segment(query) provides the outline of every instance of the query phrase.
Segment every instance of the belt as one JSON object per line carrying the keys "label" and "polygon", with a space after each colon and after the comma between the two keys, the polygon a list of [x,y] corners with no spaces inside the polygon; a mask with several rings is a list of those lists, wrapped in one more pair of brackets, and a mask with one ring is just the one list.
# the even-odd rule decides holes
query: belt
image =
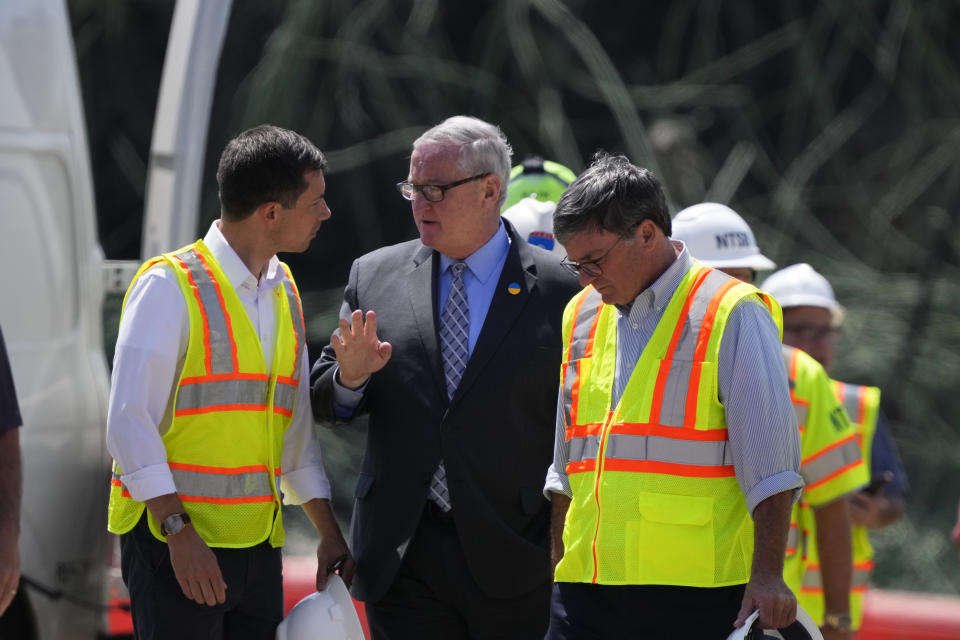
{"label": "belt", "polygon": [[454,518],[452,509],[445,512],[441,507],[431,500],[427,499],[424,511],[424,518],[434,521],[441,522],[451,522],[452,524]]}

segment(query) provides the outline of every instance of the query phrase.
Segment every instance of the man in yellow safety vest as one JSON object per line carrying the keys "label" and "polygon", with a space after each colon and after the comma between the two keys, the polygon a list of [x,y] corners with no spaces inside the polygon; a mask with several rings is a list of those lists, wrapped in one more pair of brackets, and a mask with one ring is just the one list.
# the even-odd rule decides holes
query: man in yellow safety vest
{"label": "man in yellow safety vest", "polygon": [[[790,387],[791,400],[797,415],[801,438],[801,473],[805,484],[802,498],[793,508],[784,568],[785,581],[795,593],[799,593],[807,567],[807,555],[812,544],[819,548],[824,600],[829,616],[816,619],[826,640],[840,640],[850,637],[850,628],[843,621],[848,618],[852,573],[851,523],[846,497],[866,485],[869,479],[868,469],[861,458],[854,427],[834,393],[833,385],[822,366],[807,353],[785,344],[782,349]],[[680,211],[673,220],[673,239],[683,241],[697,260],[753,285],[757,272],[775,269],[775,264],[761,253],[751,229],[740,215],[725,205],[714,203],[701,203]],[[800,514],[811,515],[816,527],[804,526]]]}
{"label": "man in yellow safety vest", "polygon": [[673,242],[664,194],[655,176],[624,158],[599,152],[588,169],[566,189],[554,213],[554,233],[567,251],[566,265],[578,274],[583,290],[567,304],[563,325],[564,348],[554,457],[544,490],[552,500],[555,581],[548,638],[639,637],[650,638],[725,637],[757,608],[764,628],[782,628],[796,618],[796,599],[782,578],[791,508],[800,489],[800,441],[780,349],[778,304],[755,288],[694,261],[682,242]]}
{"label": "man in yellow safety vest", "polygon": [[202,240],[144,263],[126,293],[115,354],[106,441],[114,460],[108,519],[108,530],[121,536],[121,568],[130,593],[135,636],[139,639],[272,639],[283,614],[281,547],[284,540],[280,503],[300,504],[319,532],[317,589],[323,589],[334,566],[349,584],[354,565],[329,504],[330,490],[313,427],[308,385],[308,360],[299,291],[287,266],[276,258],[276,252],[304,252],[330,212],[325,200],[325,157],[311,142],[295,132],[263,124],[240,134],[226,145],[217,172],[221,213]]}
{"label": "man in yellow safety vest", "polygon": [[[862,620],[864,596],[874,564],[868,530],[882,528],[896,521],[903,513],[907,482],[895,445],[880,412],[880,388],[834,381],[835,394],[843,405],[855,427],[862,457],[870,472],[870,484],[849,497],[853,543],[853,568],[849,619],[833,617],[835,623],[857,630]],[[784,343],[806,351],[829,372],[833,363],[836,338],[845,311],[838,302],[828,281],[808,264],[800,263],[783,268],[767,277],[761,287],[781,303],[784,311]],[[807,548],[806,569],[798,598],[803,607],[816,620],[831,620],[830,607],[824,600],[823,551],[816,543]],[[801,517],[811,529],[816,526],[806,509]]]}

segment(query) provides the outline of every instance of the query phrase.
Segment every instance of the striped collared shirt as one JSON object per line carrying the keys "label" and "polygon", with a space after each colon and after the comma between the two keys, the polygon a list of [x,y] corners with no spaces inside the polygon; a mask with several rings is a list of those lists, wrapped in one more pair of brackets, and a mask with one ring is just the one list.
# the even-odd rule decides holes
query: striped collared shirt
{"label": "striped collared shirt", "polygon": [[[718,380],[720,399],[724,407],[736,475],[750,512],[764,499],[781,492],[803,487],[800,474],[800,442],[795,413],[790,402],[787,376],[783,362],[777,328],[765,306],[758,300],[747,299],[737,304],[729,317],[719,349]],[[643,350],[651,338],[671,298],[685,275],[694,263],[683,242],[673,241],[679,256],[654,283],[638,295],[630,306],[617,308],[617,360],[611,407],[616,405]],[[551,492],[573,496],[565,470],[570,455],[562,414],[562,388],[558,403],[554,460],[548,471],[544,491],[549,499]]]}

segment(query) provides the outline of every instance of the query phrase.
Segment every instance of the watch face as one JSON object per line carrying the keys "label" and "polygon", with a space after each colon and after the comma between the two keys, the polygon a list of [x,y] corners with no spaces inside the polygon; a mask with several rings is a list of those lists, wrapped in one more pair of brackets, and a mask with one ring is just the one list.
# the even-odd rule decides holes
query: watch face
{"label": "watch face", "polygon": [[180,514],[174,514],[169,516],[164,520],[162,529],[165,535],[173,535],[178,533],[184,528],[184,521]]}

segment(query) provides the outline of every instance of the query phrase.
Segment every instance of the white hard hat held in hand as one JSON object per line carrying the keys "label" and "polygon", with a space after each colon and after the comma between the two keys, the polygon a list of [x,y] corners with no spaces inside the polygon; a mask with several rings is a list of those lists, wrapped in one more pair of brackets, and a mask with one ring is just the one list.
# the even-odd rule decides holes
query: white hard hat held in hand
{"label": "white hard hat held in hand", "polygon": [[673,218],[671,239],[682,241],[686,244],[691,255],[705,265],[716,268],[746,268],[760,271],[775,269],[775,263],[761,253],[751,229],[739,214],[723,204],[707,202],[695,205],[682,210]]}
{"label": "white hard hat held in hand", "polygon": [[810,616],[798,604],[796,620],[790,626],[776,630],[761,629],[758,621],[759,611],[754,611],[746,620],[742,627],[733,631],[726,640],[824,640],[821,632]]}
{"label": "white hard hat held in hand", "polygon": [[365,640],[363,629],[352,600],[341,578],[335,574],[330,574],[328,578],[326,590],[308,595],[297,603],[278,627],[276,633],[276,640]]}

